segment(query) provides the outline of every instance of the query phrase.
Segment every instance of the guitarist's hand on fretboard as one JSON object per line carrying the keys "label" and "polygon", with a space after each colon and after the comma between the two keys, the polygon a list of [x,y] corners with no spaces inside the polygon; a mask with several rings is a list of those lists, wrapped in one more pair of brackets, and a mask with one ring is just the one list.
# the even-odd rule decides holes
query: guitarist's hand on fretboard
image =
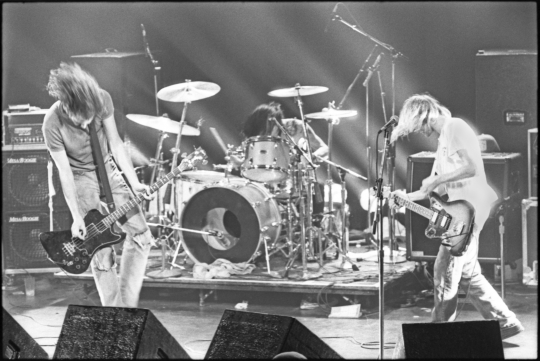
{"label": "guitarist's hand on fretboard", "polygon": [[390,193],[389,198],[388,196],[389,204],[389,205],[391,208],[396,210],[402,207],[403,205],[398,202],[394,196],[395,195],[405,199],[409,200],[409,199],[408,195],[404,192],[400,190],[396,190],[396,191]]}

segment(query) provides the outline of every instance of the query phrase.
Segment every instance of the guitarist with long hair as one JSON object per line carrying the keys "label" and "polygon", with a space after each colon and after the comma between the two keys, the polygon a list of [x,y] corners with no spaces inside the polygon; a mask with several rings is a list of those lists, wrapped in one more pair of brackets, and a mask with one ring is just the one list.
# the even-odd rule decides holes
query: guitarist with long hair
{"label": "guitarist with long hair", "polygon": [[[71,230],[72,237],[84,240],[87,234],[84,217],[90,210],[101,209],[100,192],[101,184],[92,153],[88,124],[94,123],[115,204],[121,206],[133,198],[133,194],[120,173],[115,160],[135,193],[143,192],[144,198],[150,200],[148,187],[140,183],[117,130],[115,123],[113,102],[109,93],[100,88],[96,80],[76,64],[61,63],[58,69],[51,70],[47,90],[57,100],[51,107],[44,118],[43,131],[46,145],[58,169],[63,192],[73,219]],[[122,253],[120,275],[118,279],[114,250],[112,246],[101,248],[94,254],[90,263],[102,306],[137,307],[149,253],[154,240],[138,205],[127,213],[121,228],[127,234]]]}
{"label": "guitarist with long hair", "polygon": [[[434,306],[432,313],[432,322],[443,322],[455,320],[458,301],[458,288],[469,289],[469,295],[473,304],[485,319],[497,319],[500,323],[502,339],[506,339],[523,331],[524,327],[482,274],[478,259],[478,247],[479,235],[490,213],[491,208],[497,199],[497,195],[487,182],[479,145],[475,132],[464,120],[452,116],[449,110],[430,95],[424,94],[412,96],[405,101],[399,116],[399,121],[392,134],[391,141],[395,142],[398,138],[413,133],[420,133],[427,137],[434,136],[438,137],[438,146],[431,175],[423,181],[419,190],[407,194],[397,191],[391,194],[412,202],[425,199],[434,191],[440,195],[448,194],[448,202],[466,200],[474,207],[475,213],[471,236],[465,239],[470,243],[461,256],[453,255],[448,243],[442,242],[434,265]],[[390,197],[390,205],[395,208],[400,206]]]}

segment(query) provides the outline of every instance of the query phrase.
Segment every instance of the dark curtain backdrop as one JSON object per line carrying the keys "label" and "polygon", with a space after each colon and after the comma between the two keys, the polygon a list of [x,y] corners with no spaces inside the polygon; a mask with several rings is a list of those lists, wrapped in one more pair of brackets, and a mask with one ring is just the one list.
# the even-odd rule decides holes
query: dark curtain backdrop
{"label": "dark curtain backdrop", "polygon": [[[74,55],[102,52],[108,47],[123,51],[144,51],[140,23],[146,27],[148,41],[162,67],[160,88],[187,80],[215,82],[222,90],[214,97],[194,102],[188,109],[187,122],[193,125],[201,116],[205,120],[200,137],[183,137],[182,150],[187,152],[200,145],[208,152],[210,162],[205,168],[224,163],[223,154],[208,128],[215,127],[226,143],[239,145],[241,124],[256,105],[274,100],[282,103],[286,117],[300,116],[292,98],[271,98],[266,94],[273,89],[293,87],[296,83],[329,87],[329,92],[303,97],[305,113],[319,112],[333,100],[338,104],[374,45],[369,39],[336,21],[328,22],[335,2],[303,2],[253,3],[249,2],[153,3],[7,3],[3,3],[2,43],[3,47],[2,110],[10,104],[27,103],[47,109],[54,102],[45,91],[49,71]],[[475,105],[475,55],[481,49],[537,49],[537,33],[536,2],[346,2],[338,6],[337,13],[345,20],[406,55],[409,60],[397,62],[395,68],[396,114],[405,99],[415,93],[428,92],[435,96],[455,114],[474,125]],[[361,76],[342,108],[358,110],[358,116],[342,120],[334,129],[333,161],[367,176],[366,137],[366,90]],[[396,187],[404,188],[408,156],[419,151],[436,149],[436,141],[413,135],[398,144],[396,150]],[[369,144],[374,148],[376,131],[384,124],[382,96],[377,75],[369,82]],[[348,202],[352,209],[351,226],[358,229],[366,227],[365,212],[359,207],[359,193],[367,187],[366,182],[347,176]],[[142,166],[154,155],[158,132],[150,130],[132,136],[134,145],[141,154],[133,162]],[[380,74],[387,119],[392,113],[391,58],[383,57]],[[179,120],[182,110],[181,105],[162,104],[162,111]],[[323,139],[327,140],[328,126],[323,120],[313,120],[311,125]],[[165,157],[169,159],[174,140],[172,136],[165,142]],[[319,169],[319,180],[324,182],[326,171]],[[155,115],[155,109],[149,108],[146,114]],[[374,163],[371,174],[375,177]]]}

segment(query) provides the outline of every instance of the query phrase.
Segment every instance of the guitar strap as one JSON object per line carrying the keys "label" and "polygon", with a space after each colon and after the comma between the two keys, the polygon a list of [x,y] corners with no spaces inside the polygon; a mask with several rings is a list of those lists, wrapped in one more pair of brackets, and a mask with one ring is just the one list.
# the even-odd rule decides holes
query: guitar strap
{"label": "guitar strap", "polygon": [[90,135],[91,145],[93,156],[98,168],[98,174],[104,189],[107,205],[109,213],[115,212],[115,206],[109,182],[104,163],[102,153],[97,134],[95,127],[94,120],[88,126],[90,131]]}

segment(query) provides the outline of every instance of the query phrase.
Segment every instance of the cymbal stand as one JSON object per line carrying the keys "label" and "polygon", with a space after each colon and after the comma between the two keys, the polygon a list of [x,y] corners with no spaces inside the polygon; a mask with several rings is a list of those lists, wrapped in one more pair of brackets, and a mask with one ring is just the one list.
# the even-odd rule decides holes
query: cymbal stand
{"label": "cymbal stand", "polygon": [[[166,255],[167,247],[167,241],[168,237],[162,236],[162,229],[164,225],[164,217],[162,207],[161,192],[159,187],[157,190],[157,202],[158,224],[160,225],[157,230],[158,234],[158,238],[161,242],[162,250],[162,266],[161,270],[149,272],[147,275],[152,278],[166,278],[179,276],[182,272],[178,269],[166,269],[166,263],[167,253]],[[165,172],[164,171],[162,159],[163,157],[163,153],[160,153],[159,170],[159,177],[163,176]],[[174,264],[176,257],[175,255],[173,262],[170,264]]]}
{"label": "cymbal stand", "polygon": [[[295,99],[299,109],[304,139],[306,140],[307,146],[307,153],[309,157],[309,165],[312,167],[306,166],[306,177],[305,192],[306,198],[301,196],[300,216],[302,217],[302,224],[307,223],[302,229],[301,238],[303,254],[303,279],[314,278],[308,274],[307,267],[307,248],[305,244],[306,230],[308,234],[308,244],[311,250],[313,250],[313,228],[312,215],[313,205],[312,194],[315,194],[316,201],[319,202],[323,201],[318,187],[318,183],[316,173],[316,168],[312,162],[313,158],[311,147],[307,130],[306,119],[303,112],[303,104],[300,93],[301,86],[297,83],[295,87],[297,90],[297,95]],[[317,186],[313,187],[314,182]],[[305,158],[307,156],[303,154]]]}
{"label": "cymbal stand", "polygon": [[[179,224],[180,220],[182,208],[183,196],[182,183],[180,177],[177,176],[173,181],[173,185],[171,191],[171,203],[173,211],[174,209],[173,223]],[[191,102],[187,101],[183,104],[183,109],[180,122],[179,123],[179,132],[176,139],[175,148],[171,149],[172,154],[173,152],[173,157],[171,165],[171,169],[175,169],[178,165],[178,158],[181,151],[181,143],[182,133],[185,122],[187,111],[188,106]],[[177,229],[175,233],[175,238],[178,243],[177,250],[178,250],[182,241],[181,234]],[[186,82],[190,82],[190,80],[186,80]]]}
{"label": "cymbal stand", "polygon": [[[298,180],[298,192],[300,200],[300,205],[299,220],[301,228],[301,239],[300,241],[303,254],[302,253],[303,279],[311,279],[320,277],[320,274],[310,275],[307,270],[306,228],[306,201],[303,194],[303,186],[301,179]],[[289,143],[296,152],[297,157],[303,156],[307,163],[312,166],[313,172],[317,168],[312,160],[311,153],[308,154],[298,146],[294,140],[281,124],[274,117],[272,119],[283,135],[287,138]],[[290,264],[286,265],[292,267],[295,258],[297,250],[293,251],[293,257],[289,260]],[[313,192],[309,192],[309,186],[306,198],[309,198]],[[311,215],[307,219],[309,223],[309,227],[311,227]],[[298,98],[299,105],[301,110],[301,99]],[[285,275],[289,272],[286,266]],[[304,119],[302,109],[301,111],[302,119]],[[305,132],[305,124],[303,120],[304,128]],[[308,149],[310,152],[309,144],[308,142]],[[300,164],[300,159],[296,162]],[[299,178],[302,178],[299,173]],[[308,186],[311,183],[307,182]],[[312,233],[310,228],[310,235]]]}
{"label": "cymbal stand", "polygon": [[[333,181],[331,165],[328,162],[327,167],[327,177],[326,184],[328,187],[328,232],[333,234],[334,228],[334,218],[335,216],[333,206],[333,196],[332,187],[334,183]],[[338,117],[326,119],[328,123],[328,159],[330,162],[332,158],[333,128],[333,124],[339,124],[340,120]],[[329,106],[331,109],[331,104]]]}
{"label": "cymbal stand", "polygon": [[[358,271],[358,267],[353,263],[347,255],[347,234],[346,217],[345,210],[343,210],[342,219],[342,232],[340,237],[342,241],[336,248],[338,252],[342,253],[342,262],[341,266],[342,268],[345,260],[347,260],[352,266],[353,270]],[[341,181],[341,192],[343,201],[346,197],[346,188],[345,177],[346,173],[356,177],[363,180],[367,180],[367,178],[352,171],[322,157],[316,156],[320,160],[335,167],[339,170]],[[334,243],[332,239],[326,236],[325,236],[330,243]],[[331,244],[324,252],[332,246]],[[345,207],[345,202],[343,202],[343,207]]]}

